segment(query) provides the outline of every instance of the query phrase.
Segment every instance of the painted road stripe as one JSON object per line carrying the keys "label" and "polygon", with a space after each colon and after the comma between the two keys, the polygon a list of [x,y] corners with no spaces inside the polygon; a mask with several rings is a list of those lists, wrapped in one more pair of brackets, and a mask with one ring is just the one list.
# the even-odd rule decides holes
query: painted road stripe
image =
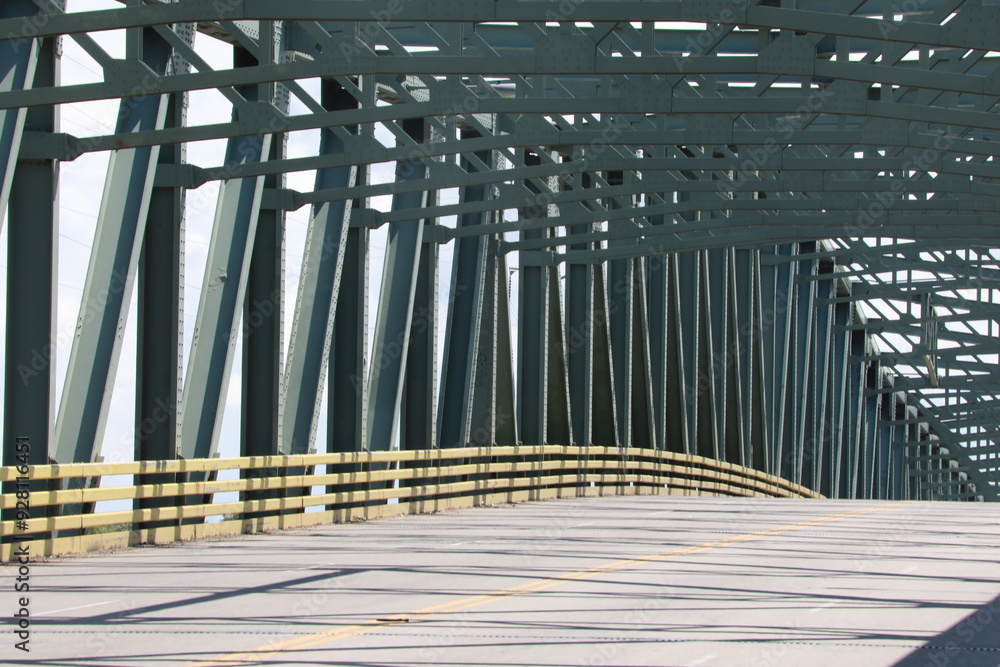
{"label": "painted road stripe", "polygon": [[369,633],[386,627],[432,616],[453,613],[499,600],[527,594],[591,578],[604,573],[617,571],[645,564],[702,552],[717,548],[759,539],[891,508],[898,508],[909,503],[895,503],[865,508],[750,533],[698,545],[640,557],[615,561],[605,565],[531,582],[507,589],[481,594],[379,619],[273,643],[249,650],[189,664],[184,667],[234,667],[260,661],[276,654],[315,646]]}

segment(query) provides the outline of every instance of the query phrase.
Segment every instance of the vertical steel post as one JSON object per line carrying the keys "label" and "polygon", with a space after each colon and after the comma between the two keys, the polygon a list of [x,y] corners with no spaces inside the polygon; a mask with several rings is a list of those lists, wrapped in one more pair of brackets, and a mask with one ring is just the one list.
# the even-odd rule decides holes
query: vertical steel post
{"label": "vertical steel post", "polygon": [[[374,451],[391,449],[396,436],[403,385],[403,370],[410,341],[410,329],[424,224],[421,210],[426,206],[427,191],[393,194],[392,211],[413,211],[413,219],[395,223],[390,227],[386,250],[376,324],[373,353],[369,380],[368,449]],[[396,181],[423,180],[427,169],[418,156],[397,162]],[[426,140],[426,121],[422,118],[413,118],[402,121],[404,131],[419,144]]]}
{"label": "vertical steel post", "polygon": [[367,450],[367,425],[368,397],[366,380],[368,368],[367,360],[369,261],[370,246],[368,228],[351,228],[347,231],[342,275],[333,323],[328,384],[327,435],[326,452],[344,452]]}
{"label": "vertical steel post", "polygon": [[653,414],[652,373],[650,365],[649,334],[648,320],[645,305],[647,303],[645,259],[640,257],[634,260],[636,265],[633,274],[633,302],[632,347],[633,353],[632,392],[632,407],[629,417],[632,423],[632,446],[644,448],[657,448],[654,418]]}
{"label": "vertical steel post", "polygon": [[[44,465],[50,463],[52,416],[55,405],[54,390],[54,374],[58,341],[54,335],[56,316],[56,293],[59,163],[49,159],[28,160],[18,158],[15,164],[8,206],[8,231],[6,341],[4,370],[3,465],[16,465],[24,462],[25,453],[29,465]],[[60,81],[60,38],[43,38],[37,43],[37,60],[32,85],[39,87],[58,86]],[[54,133],[59,131],[58,106],[37,106],[27,110],[24,117],[24,131]],[[42,490],[46,485],[35,482],[30,490]]]}
{"label": "vertical steel post", "polygon": [[730,361],[727,355],[728,347],[728,330],[731,325],[729,318],[730,285],[729,281],[730,263],[730,251],[726,249],[714,249],[706,252],[706,271],[705,280],[708,287],[705,304],[706,321],[709,325],[707,341],[711,347],[706,350],[707,371],[712,377],[712,393],[711,397],[714,419],[714,442],[716,458],[726,460],[725,438],[728,428],[727,384]]}
{"label": "vertical steel post", "polygon": [[[348,225],[345,232],[342,266],[339,288],[335,291],[336,302],[332,317],[329,351],[326,452],[363,451],[367,449],[368,407],[367,379],[368,375],[369,271],[370,231],[362,225]],[[374,76],[367,75],[357,78],[364,97],[357,106],[374,106],[376,94]],[[340,87],[328,81],[325,85],[324,105],[336,106]],[[369,184],[370,168],[366,165],[356,165],[354,179],[358,186]],[[368,208],[369,200],[365,197],[350,202],[351,212]],[[358,135],[371,139],[374,132],[374,125],[358,126]],[[327,472],[352,472],[358,466],[327,467]],[[328,259],[340,248],[327,247],[324,258]],[[327,493],[335,489],[327,486]],[[328,233],[336,228],[327,227]]]}
{"label": "vertical steel post", "polygon": [[862,459],[859,477],[859,498],[866,499],[878,498],[876,489],[879,461],[881,450],[880,426],[881,416],[881,394],[868,392],[881,389],[881,366],[877,362],[869,365],[864,383],[862,400],[863,404],[864,428],[861,444],[862,448],[861,453]]}
{"label": "vertical steel post", "polygon": [[[492,313],[485,310],[485,303],[489,301],[489,308],[493,307],[492,294],[488,285],[486,253],[488,238],[484,235],[462,237],[456,240],[442,370],[442,381],[440,405],[440,443],[442,447],[460,447],[470,444],[473,430],[482,428],[482,424],[473,424],[473,416],[477,373],[483,378],[493,375],[484,367],[495,363],[490,351],[480,348],[484,334],[483,325],[493,322]],[[470,185],[460,188],[460,202],[482,202],[490,196],[490,188],[486,185]],[[460,214],[458,222],[460,228],[485,225],[488,221],[486,212]],[[493,168],[493,156],[486,151],[474,156],[487,167]],[[468,173],[479,171],[470,159],[463,156],[460,161],[461,167]],[[476,134],[463,131],[463,138],[474,138]]]}
{"label": "vertical steel post", "polygon": [[753,468],[773,474],[773,463],[770,456],[773,435],[769,426],[769,407],[773,397],[768,394],[769,388],[764,370],[767,362],[765,354],[770,340],[765,331],[773,330],[767,320],[773,313],[765,315],[761,274],[762,270],[760,251],[754,251],[752,261],[752,278],[750,286],[753,301],[751,354],[752,358],[750,378],[752,400],[750,404],[750,422],[751,436],[748,460]]}
{"label": "vertical steel post", "polygon": [[618,437],[616,401],[614,385],[614,372],[609,327],[610,323],[605,274],[605,265],[596,263],[593,267],[593,317],[591,321],[592,339],[592,385],[591,422],[592,444],[605,447],[626,446]]}
{"label": "vertical steel post", "polygon": [[[863,403],[867,370],[867,364],[860,363],[850,358],[848,364],[848,381],[846,388],[848,393],[845,397],[845,436],[843,442],[841,487],[838,497],[851,499],[858,498],[858,481],[861,456],[860,448],[865,446],[861,436],[864,432],[863,421]],[[866,350],[866,333],[862,330],[854,330],[850,336],[850,355],[856,359],[864,355]]]}
{"label": "vertical steel post", "polygon": [[[647,298],[646,307],[649,336],[648,343],[651,378],[650,388],[654,425],[653,437],[657,448],[667,450],[667,427],[666,420],[668,360],[667,345],[668,313],[668,256],[664,253],[651,255],[645,263],[647,286]],[[648,223],[659,226],[665,223],[665,215],[648,216]],[[645,205],[650,206],[655,199],[647,194],[645,200]]]}
{"label": "vertical steel post", "polygon": [[494,399],[494,443],[500,446],[512,446],[519,442],[519,426],[516,415],[515,396],[514,363],[511,333],[510,310],[510,274],[506,256],[496,253],[493,259],[496,284],[494,338],[493,348],[495,355],[493,391]]}
{"label": "vertical steel post", "polygon": [[843,471],[842,459],[848,424],[847,409],[847,394],[849,383],[848,371],[850,344],[850,332],[846,327],[852,322],[852,304],[840,302],[834,308],[833,334],[830,349],[830,384],[828,398],[830,402],[830,438],[824,463],[820,492],[829,497],[834,497],[841,491],[841,478]]}
{"label": "vertical steel post", "polygon": [[[816,305],[816,282],[814,278],[818,264],[816,259],[803,258],[798,260],[794,286],[794,327],[792,345],[794,352],[789,374],[791,385],[786,401],[790,415],[786,449],[789,460],[787,467],[790,481],[801,483],[806,457],[805,444],[809,436],[808,416],[816,400],[811,381],[811,353]],[[806,254],[815,252],[817,243],[800,244],[800,252]]]}
{"label": "vertical steel post", "polygon": [[[275,455],[280,452],[283,439],[282,407],[283,399],[282,376],[284,297],[285,213],[276,204],[268,207],[261,206],[253,239],[242,315],[243,353],[241,379],[241,456]],[[234,68],[272,65],[279,60],[281,34],[278,23],[263,20],[259,25],[259,45],[256,55],[239,48],[234,52]],[[280,84],[261,84],[239,88],[247,99],[272,101],[281,113],[287,114],[289,108],[288,91]],[[273,134],[268,152],[262,159],[279,161],[285,157],[287,136],[281,132]],[[263,189],[274,191],[285,186],[285,174],[269,174],[263,180]]]}
{"label": "vertical steel post", "polygon": [[665,257],[665,267],[667,276],[666,289],[667,300],[665,345],[666,349],[666,375],[665,408],[664,413],[666,450],[681,453],[695,453],[696,441],[692,440],[688,407],[693,400],[690,389],[685,381],[685,356],[683,347],[684,335],[681,313],[681,287],[682,281],[679,270],[679,254],[672,254]]}
{"label": "vertical steel post", "polygon": [[[607,263],[608,281],[608,302],[610,349],[613,371],[613,386],[616,409],[617,437],[623,447],[631,446],[633,438],[631,416],[633,399],[633,384],[632,375],[634,367],[633,335],[634,315],[634,280],[635,260],[630,258],[612,260]],[[621,170],[606,173],[606,181],[610,187],[622,186],[625,175]],[[609,241],[609,247],[619,248],[633,246],[637,243],[631,239]],[[619,209],[613,198],[606,198],[605,204],[609,211]],[[617,225],[632,224],[626,220],[613,223]]]}
{"label": "vertical steel post", "polygon": [[786,258],[794,253],[794,247],[788,244],[774,247],[772,251],[762,254],[761,269],[761,312],[762,334],[765,338],[763,373],[767,393],[768,411],[769,449],[767,459],[774,474],[781,475],[784,471],[784,446],[787,408],[786,403],[786,390],[791,341],[790,337],[793,302],[792,297],[792,265]]}
{"label": "vertical steel post", "polygon": [[732,325],[734,340],[733,353],[737,355],[734,366],[738,375],[739,417],[739,444],[741,448],[741,459],[745,465],[751,465],[753,460],[752,448],[754,447],[754,424],[753,415],[760,398],[754,391],[754,374],[759,372],[759,368],[755,365],[756,311],[758,304],[755,285],[757,251],[746,249],[735,249],[733,260],[733,316]]}
{"label": "vertical steel post", "polygon": [[812,416],[809,434],[805,443],[804,459],[807,463],[803,470],[803,484],[813,490],[820,490],[822,474],[826,474],[826,453],[831,445],[833,433],[832,428],[831,401],[829,394],[831,383],[831,359],[830,350],[833,339],[834,305],[829,301],[836,296],[836,280],[833,276],[833,262],[820,262],[819,273],[824,277],[817,281],[816,290],[818,303],[811,346],[810,364],[813,370],[810,383],[813,399],[811,403]]}
{"label": "vertical steel post", "polygon": [[[546,445],[546,432],[548,417],[548,400],[547,389],[550,348],[548,338],[551,334],[548,280],[548,273],[554,269],[539,263],[530,263],[531,252],[522,252],[519,281],[518,310],[518,418],[521,426],[523,443],[527,445]],[[547,207],[539,205],[525,205],[518,210],[519,220],[526,222],[547,218]],[[520,232],[520,238],[524,240],[544,238],[548,237],[548,230],[537,230],[527,229]],[[525,165],[530,167],[540,165],[540,156],[534,152],[527,152],[524,157]],[[535,194],[539,189],[527,180],[524,185]]]}
{"label": "vertical steel post", "polygon": [[699,283],[696,333],[698,337],[697,364],[698,402],[697,417],[699,444],[698,453],[717,460],[721,454],[719,445],[720,429],[720,418],[724,429],[724,411],[720,410],[719,389],[724,377],[716,365],[715,345],[718,325],[724,335],[724,308],[727,286],[723,277],[717,276],[717,267],[712,264],[720,260],[718,254],[711,251],[700,251],[699,256],[699,271],[697,279]]}
{"label": "vertical steel post", "polygon": [[553,268],[548,275],[548,329],[549,333],[547,341],[548,348],[547,401],[546,440],[548,444],[569,444],[573,443],[571,402],[570,398],[567,344],[564,338],[564,317],[561,284],[561,279],[558,270]]}
{"label": "vertical steel post", "polygon": [[[567,358],[572,424],[573,445],[588,446],[593,443],[592,428],[593,378],[594,372],[593,355],[594,337],[593,333],[594,311],[594,266],[590,263],[569,262],[567,266],[566,324]],[[592,231],[592,225],[583,224],[567,227],[567,233],[570,237]],[[591,248],[589,243],[570,243],[568,250],[585,250]],[[589,176],[584,173],[581,177],[581,187],[589,187]]]}
{"label": "vertical steel post", "polygon": [[[906,441],[909,435],[907,426],[903,424],[893,424],[890,444],[891,458],[890,500],[906,500],[906,478],[907,474],[905,458],[905,449],[900,443]],[[891,414],[895,420],[904,420],[907,416],[906,407],[904,398],[905,394],[899,393],[889,394],[892,404]]]}
{"label": "vertical steel post", "polygon": [[[414,304],[410,325],[410,339],[404,378],[404,389],[401,410],[401,449],[434,449],[437,445],[437,345],[439,244],[426,238],[421,243],[414,297]],[[429,191],[427,206],[437,205],[437,191]],[[421,222],[427,230],[437,223],[436,218],[426,218]]]}
{"label": "vertical steel post", "polygon": [[699,326],[700,292],[704,286],[701,277],[701,253],[697,251],[680,252],[675,256],[677,277],[675,285],[678,292],[679,306],[677,325],[680,349],[679,354],[680,376],[682,384],[687,442],[692,454],[710,455],[705,449],[706,444],[711,447],[712,440],[708,435],[701,432],[699,428],[699,411],[703,389],[702,379],[699,375],[699,346],[701,335]]}
{"label": "vertical steel post", "polygon": [[726,422],[721,444],[724,449],[726,461],[741,465],[746,465],[745,453],[747,432],[746,388],[743,373],[744,358],[750,350],[744,348],[747,336],[740,328],[746,325],[740,311],[747,306],[741,303],[738,276],[743,268],[742,263],[737,260],[737,250],[730,248],[727,252],[729,297],[726,310],[727,332],[723,356],[726,374],[725,397]]}
{"label": "vertical steel post", "polygon": [[[182,187],[154,186],[151,196],[138,268],[137,289],[137,327],[135,460],[168,460],[176,458],[178,410],[182,377],[182,308],[184,261],[183,245],[185,196]],[[183,127],[185,119],[185,93],[169,96],[164,127]],[[172,144],[161,147],[158,165],[171,166],[184,163],[183,144]],[[174,498],[141,498],[133,502],[136,509],[175,505]],[[176,475],[143,475],[141,483],[162,484],[176,481]],[[153,522],[143,527],[150,528],[165,524]]]}

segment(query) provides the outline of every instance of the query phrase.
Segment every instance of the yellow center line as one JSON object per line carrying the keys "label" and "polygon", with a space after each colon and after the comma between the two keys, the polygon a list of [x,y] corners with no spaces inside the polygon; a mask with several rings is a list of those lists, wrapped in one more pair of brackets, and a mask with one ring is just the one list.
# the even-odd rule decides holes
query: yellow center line
{"label": "yellow center line", "polygon": [[896,503],[869,507],[792,524],[748,533],[742,535],[659,553],[616,561],[608,564],[531,582],[510,588],[434,605],[403,614],[392,615],[383,620],[373,620],[270,644],[242,652],[234,653],[186,665],[185,667],[232,667],[258,661],[278,653],[301,649],[369,633],[388,626],[401,624],[407,620],[452,613],[500,600],[536,592],[573,582],[589,579],[601,574],[634,567],[646,563],[655,562],[702,552],[721,547],[755,540],[908,504]]}

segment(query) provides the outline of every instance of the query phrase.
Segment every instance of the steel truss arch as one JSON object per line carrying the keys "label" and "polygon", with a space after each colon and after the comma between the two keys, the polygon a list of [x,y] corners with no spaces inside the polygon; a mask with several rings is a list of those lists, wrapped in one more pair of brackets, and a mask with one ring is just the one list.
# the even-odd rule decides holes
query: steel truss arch
{"label": "steel truss arch", "polygon": [[[26,428],[48,459],[61,463],[96,461],[106,444],[107,413],[119,383],[135,381],[137,397],[131,452],[137,459],[204,458],[219,453],[230,376],[240,369],[241,455],[554,444],[659,449],[746,465],[831,497],[998,500],[1000,317],[1000,6],[972,0],[930,0],[911,7],[867,1],[485,0],[148,1],[95,12],[51,0],[11,0],[0,18],[0,206],[9,216],[7,332],[36,310],[34,327],[10,335],[5,356],[5,442]],[[58,308],[59,165],[99,153],[111,156],[82,302],[61,400],[56,402],[52,313]],[[219,187],[195,330],[184,342],[185,194],[208,184]],[[288,333],[284,317],[287,216],[308,206],[310,221]],[[58,125],[59,110],[98,100],[117,100],[121,115],[112,130],[69,133]],[[141,321],[135,378],[115,378],[134,284]],[[60,41],[72,41],[94,78],[59,79]],[[212,167],[185,162],[183,148],[224,140],[229,148]],[[189,108],[196,91],[217,91],[218,109]],[[201,48],[208,42],[234,53],[231,67]],[[372,238],[386,236],[383,265],[371,263]],[[124,31],[124,58],[109,46],[105,31]],[[312,188],[287,183],[315,171]],[[287,149],[318,136],[311,151]],[[20,295],[20,270],[34,280]]]}

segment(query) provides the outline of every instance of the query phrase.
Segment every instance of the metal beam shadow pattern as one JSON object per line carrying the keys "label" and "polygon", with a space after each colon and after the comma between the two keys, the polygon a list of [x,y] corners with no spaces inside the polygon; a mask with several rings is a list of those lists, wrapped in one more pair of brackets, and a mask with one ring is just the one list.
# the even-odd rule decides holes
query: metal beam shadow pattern
{"label": "metal beam shadow pattern", "polygon": [[[832,498],[997,501],[1000,437],[1000,203],[1000,4],[992,0],[296,0],[128,0],[109,10],[56,0],[5,0],[0,6],[0,201],[7,241],[3,432],[4,466],[97,463],[106,455],[111,402],[135,386],[135,428],[126,462],[472,448],[468,465],[489,461],[488,447],[566,447],[652,450],[742,466]],[[75,173],[60,166],[97,152],[109,157],[88,268],[76,278],[58,277],[60,185]],[[130,497],[135,510],[211,504],[214,470],[166,468],[141,484],[182,484],[192,495]],[[217,185],[205,270],[184,263],[190,190]],[[277,517],[304,511],[311,488],[245,484],[239,497]],[[61,110],[98,99],[120,107],[115,128],[80,137],[60,127]],[[286,289],[286,217],[301,208],[309,217],[296,289]],[[83,289],[78,320],[66,342],[57,336],[59,282],[70,279]],[[404,470],[409,460],[323,458],[327,476]],[[82,81],[61,75],[62,49],[73,41],[95,76]],[[215,167],[186,162],[186,148],[214,141],[226,144]],[[34,479],[32,491],[87,490],[98,478]],[[374,476],[345,492],[404,489],[409,478]],[[222,428],[227,396],[240,395],[240,436]],[[59,511],[76,517],[88,513],[85,493]],[[241,479],[274,478],[276,469],[239,469]],[[197,303],[192,332],[185,333],[184,300]],[[281,469],[281,475],[321,475],[306,464]],[[173,511],[174,523],[204,522],[204,516]],[[128,323],[137,327],[137,348],[124,350]],[[288,150],[295,137],[309,137],[311,152]],[[239,451],[219,448],[239,437]]]}

